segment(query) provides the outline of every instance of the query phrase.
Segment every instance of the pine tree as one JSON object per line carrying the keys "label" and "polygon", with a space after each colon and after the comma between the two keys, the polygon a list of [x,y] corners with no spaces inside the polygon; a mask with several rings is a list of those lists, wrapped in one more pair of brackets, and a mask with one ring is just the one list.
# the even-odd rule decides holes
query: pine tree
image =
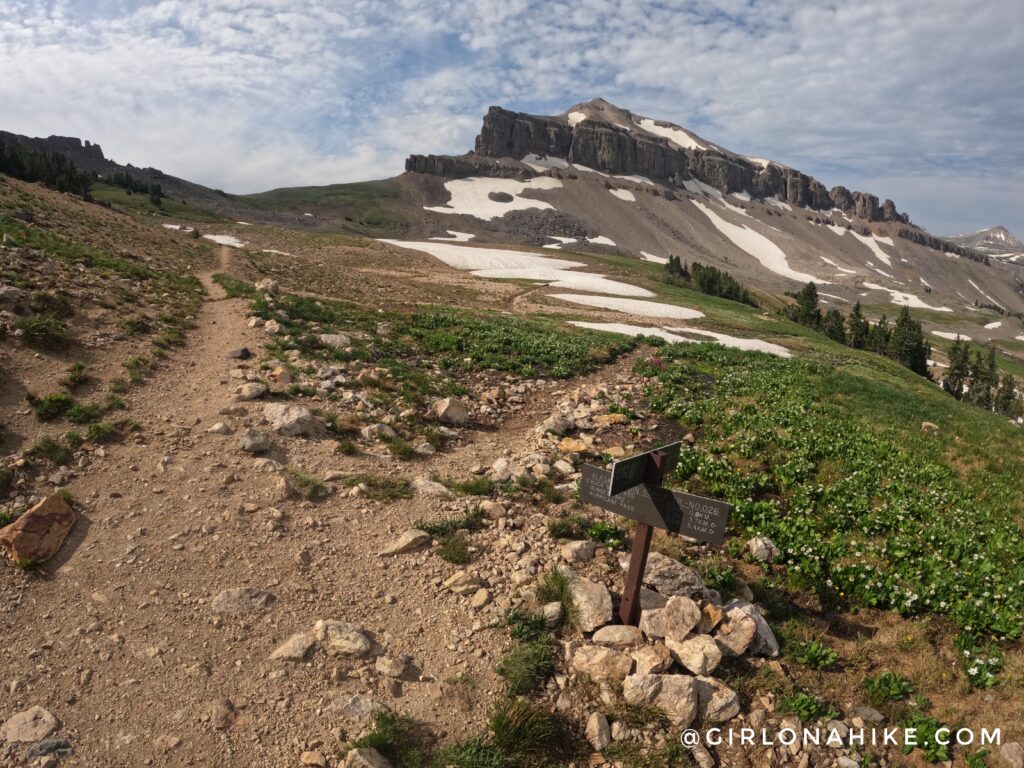
{"label": "pine tree", "polygon": [[860,302],[858,301],[855,305],[850,315],[847,319],[848,333],[848,340],[849,346],[855,349],[863,349],[867,342],[867,338],[869,331],[869,323],[863,316]]}
{"label": "pine tree", "polygon": [[818,302],[819,302],[817,289],[815,284],[812,280],[795,296],[797,303],[791,310],[791,317],[797,322],[808,327],[816,329],[821,328],[822,317]]}
{"label": "pine tree", "polygon": [[1012,374],[1007,373],[1003,375],[998,391],[995,398],[995,410],[999,413],[1014,418],[1020,413],[1020,406],[1017,400],[1015,391],[1016,387],[1016,381]]}
{"label": "pine tree", "polygon": [[825,314],[822,323],[822,331],[828,338],[841,344],[846,344],[847,342],[844,318],[840,312],[834,308],[830,308]]}
{"label": "pine tree", "polygon": [[886,355],[918,374],[928,378],[928,360],[930,353],[930,346],[924,338],[921,325],[912,319],[908,307],[904,306],[901,311],[886,346]]}
{"label": "pine tree", "polygon": [[865,348],[878,354],[886,354],[891,333],[888,322],[887,316],[883,313],[877,322],[870,326],[867,336]]}
{"label": "pine tree", "polygon": [[943,389],[959,401],[964,398],[964,387],[970,375],[969,354],[969,345],[957,335],[949,353],[949,365],[943,383]]}

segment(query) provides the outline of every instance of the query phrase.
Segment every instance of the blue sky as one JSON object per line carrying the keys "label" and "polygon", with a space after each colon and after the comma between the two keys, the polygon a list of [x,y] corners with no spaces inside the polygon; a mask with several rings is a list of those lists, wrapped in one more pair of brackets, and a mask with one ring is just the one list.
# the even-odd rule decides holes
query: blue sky
{"label": "blue sky", "polygon": [[1024,10],[1018,0],[704,0],[537,2],[533,0],[311,0],[301,3],[284,0],[5,0],[0,10],[0,128],[30,135],[75,135],[98,142],[117,161],[146,165],[230,191],[251,192],[280,186],[342,182],[396,175],[408,153],[460,153],[470,149],[484,111],[491,103],[534,113],[558,113],[596,95],[644,115],[676,122],[723,146],[797,167],[830,186],[840,184],[891,198],[917,222],[938,233],[969,231],[1001,222],[1024,238]]}

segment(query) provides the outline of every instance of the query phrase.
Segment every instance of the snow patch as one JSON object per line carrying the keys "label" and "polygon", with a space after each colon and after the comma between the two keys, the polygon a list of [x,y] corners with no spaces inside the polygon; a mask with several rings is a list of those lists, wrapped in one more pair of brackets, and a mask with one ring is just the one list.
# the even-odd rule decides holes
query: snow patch
{"label": "snow patch", "polygon": [[551,156],[543,156],[535,154],[526,154],[521,161],[532,169],[539,172],[551,169],[564,169],[568,168],[568,162],[562,158]]}
{"label": "snow patch", "polygon": [[216,243],[222,245],[237,248],[243,248],[246,244],[237,238],[231,235],[210,235],[209,234],[201,236]]}
{"label": "snow patch", "polygon": [[792,357],[791,353],[784,347],[761,340],[731,336],[726,334],[691,328],[675,328],[651,326],[639,326],[621,323],[597,323],[581,321],[570,321],[570,324],[578,327],[630,336],[655,336],[672,343],[701,343],[705,339],[686,336],[679,334],[690,334],[708,338],[722,345],[746,351],[761,351],[781,357]]}
{"label": "snow patch", "polygon": [[290,257],[292,255],[289,253],[278,250],[272,249],[263,249],[262,252],[272,254],[286,256]]}
{"label": "snow patch", "polygon": [[611,189],[610,191],[613,196],[625,201],[635,202],[636,199],[632,191],[623,189]]}
{"label": "snow patch", "polygon": [[446,230],[451,237],[444,237],[438,236],[429,238],[430,240],[456,242],[466,242],[474,238],[476,236],[471,233],[466,233],[453,230]]}
{"label": "snow patch", "polygon": [[747,202],[751,202],[751,198],[750,194],[744,191],[739,192],[733,192],[729,194],[734,197],[742,201]]}
{"label": "snow patch", "polygon": [[652,292],[637,286],[609,279],[602,275],[569,271],[586,265],[580,262],[541,256],[520,251],[491,248],[479,248],[470,246],[428,241],[405,241],[385,239],[381,241],[395,246],[422,251],[438,259],[453,268],[468,271],[478,277],[494,279],[519,279],[546,283],[556,288],[621,296],[645,298],[655,296]]}
{"label": "snow patch", "polygon": [[874,283],[864,282],[864,286],[870,289],[889,293],[891,297],[891,303],[899,305],[905,305],[912,308],[924,309],[941,312],[952,312],[953,310],[944,306],[933,306],[928,304],[915,295],[888,288]]}
{"label": "snow patch", "polygon": [[668,263],[669,259],[665,257],[658,256],[644,251],[640,251],[641,256],[647,261],[656,263],[664,265]]}
{"label": "snow patch", "polygon": [[648,301],[602,296],[591,296],[575,294],[551,294],[550,298],[572,303],[616,311],[637,316],[683,320],[699,319],[705,316],[703,312],[685,307],[670,304]]}
{"label": "snow patch", "polygon": [[655,182],[646,177],[635,175],[619,175],[617,174],[613,176],[615,178],[640,184],[645,184],[655,186]]}
{"label": "snow patch", "polygon": [[577,164],[572,164],[571,166],[573,169],[589,173],[592,173],[604,177],[609,177],[609,174],[593,169],[589,167]]}
{"label": "snow patch", "polygon": [[930,332],[936,336],[945,339],[952,340],[961,339],[965,341],[972,341],[971,337],[963,334],[962,334],[934,330]]}
{"label": "snow patch", "polygon": [[[554,209],[553,205],[544,201],[520,196],[527,190],[549,190],[563,187],[561,181],[550,177],[542,176],[524,182],[511,179],[484,177],[472,177],[445,182],[445,188],[450,194],[450,201],[445,206],[424,206],[425,210],[441,213],[470,215],[483,220],[491,220],[502,217],[510,211],[530,209]],[[508,202],[497,202],[488,197],[493,193],[502,193],[512,196],[512,200]]]}
{"label": "snow patch", "polygon": [[609,238],[605,236],[597,236],[595,237],[588,237],[587,241],[593,244],[611,246],[613,247],[617,244]]}
{"label": "snow patch", "polygon": [[849,303],[849,300],[846,299],[837,295],[829,294],[830,293],[819,292],[819,296],[823,296],[846,303]]}
{"label": "snow patch", "polygon": [[883,251],[879,245],[880,242],[891,246],[893,245],[891,238],[885,237],[879,237],[874,235],[866,236],[860,234],[852,230],[849,230],[851,234],[869,248],[875,256],[887,266],[891,267],[892,265],[890,256]]}
{"label": "snow patch", "polygon": [[237,221],[236,224],[237,224],[245,226],[251,226],[253,225],[249,222],[241,221]]}
{"label": "snow patch", "polygon": [[823,262],[830,265],[834,267],[842,273],[851,274],[856,274],[856,270],[847,269],[841,266],[833,260],[824,256],[820,256]]}
{"label": "snow patch", "polygon": [[779,200],[777,196],[770,196],[772,197],[765,198],[765,202],[786,211],[792,211],[792,206],[789,204],[780,200]]}
{"label": "snow patch", "polygon": [[725,221],[708,207],[695,200],[694,205],[709,218],[713,225],[737,247],[751,255],[767,269],[783,277],[805,283],[811,281],[824,284],[831,282],[809,274],[794,270],[790,267],[785,253],[774,243],[763,235],[748,227],[735,225]]}
{"label": "snow patch", "polygon": [[972,280],[968,279],[968,282],[980,293],[993,304],[997,306],[1001,306],[995,299],[986,293]]}
{"label": "snow patch", "polygon": [[567,114],[567,119],[571,127],[575,127],[581,122],[582,122],[588,118],[584,112],[574,111]]}
{"label": "snow patch", "polygon": [[990,330],[997,329],[1001,327],[1002,323],[1001,321],[995,321],[990,323],[989,323],[984,326],[985,329]]}
{"label": "snow patch", "polygon": [[679,128],[674,126],[662,126],[655,123],[655,121],[649,118],[642,118],[637,125],[649,132],[667,139],[678,147],[684,149],[699,149],[706,150],[708,147],[695,139],[691,135]]}

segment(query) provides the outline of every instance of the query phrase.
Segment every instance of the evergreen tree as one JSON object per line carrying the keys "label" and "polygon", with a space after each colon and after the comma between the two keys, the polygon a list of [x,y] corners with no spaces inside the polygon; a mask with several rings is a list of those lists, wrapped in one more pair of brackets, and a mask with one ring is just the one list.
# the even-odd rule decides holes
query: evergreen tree
{"label": "evergreen tree", "polygon": [[1020,405],[1017,400],[1015,391],[1016,387],[1016,381],[1012,374],[1007,373],[1003,375],[998,391],[996,395],[994,404],[996,412],[1014,418],[1020,413]]}
{"label": "evergreen tree", "polygon": [[830,308],[825,314],[822,323],[822,331],[828,338],[842,344],[847,344],[845,322],[842,314],[836,308]]}
{"label": "evergreen tree", "polygon": [[876,324],[870,326],[867,336],[865,348],[875,353],[885,355],[888,348],[889,340],[891,333],[888,322],[887,316],[883,313]]}
{"label": "evergreen tree", "polygon": [[929,377],[928,360],[931,351],[930,346],[924,337],[920,323],[912,319],[908,307],[904,306],[902,309],[887,343],[886,354],[890,357],[921,376]]}
{"label": "evergreen tree", "polygon": [[811,280],[795,297],[797,304],[791,310],[791,317],[797,322],[808,327],[817,329],[821,327],[822,320],[817,289],[815,283]]}
{"label": "evergreen tree", "polygon": [[855,305],[850,315],[847,320],[848,332],[848,342],[851,347],[857,349],[863,349],[867,342],[870,325],[863,315],[859,300]]}
{"label": "evergreen tree", "polygon": [[947,393],[959,400],[963,399],[965,386],[970,376],[970,364],[969,360],[970,354],[969,345],[957,335],[949,353],[949,365],[943,383],[943,387]]}
{"label": "evergreen tree", "polygon": [[980,407],[990,411],[993,405],[990,378],[990,369],[980,350],[975,352],[972,359],[969,392],[969,400]]}

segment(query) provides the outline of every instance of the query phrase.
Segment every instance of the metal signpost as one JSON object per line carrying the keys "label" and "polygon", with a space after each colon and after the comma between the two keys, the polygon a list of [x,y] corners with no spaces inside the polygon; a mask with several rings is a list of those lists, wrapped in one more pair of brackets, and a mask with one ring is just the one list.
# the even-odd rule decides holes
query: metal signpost
{"label": "metal signpost", "polygon": [[719,500],[673,491],[660,485],[678,461],[681,443],[674,443],[614,463],[610,471],[590,465],[583,465],[580,486],[580,501],[601,507],[637,522],[619,617],[624,624],[638,625],[640,610],[639,595],[654,528],[659,528],[705,542],[717,545],[722,543],[731,505]]}

